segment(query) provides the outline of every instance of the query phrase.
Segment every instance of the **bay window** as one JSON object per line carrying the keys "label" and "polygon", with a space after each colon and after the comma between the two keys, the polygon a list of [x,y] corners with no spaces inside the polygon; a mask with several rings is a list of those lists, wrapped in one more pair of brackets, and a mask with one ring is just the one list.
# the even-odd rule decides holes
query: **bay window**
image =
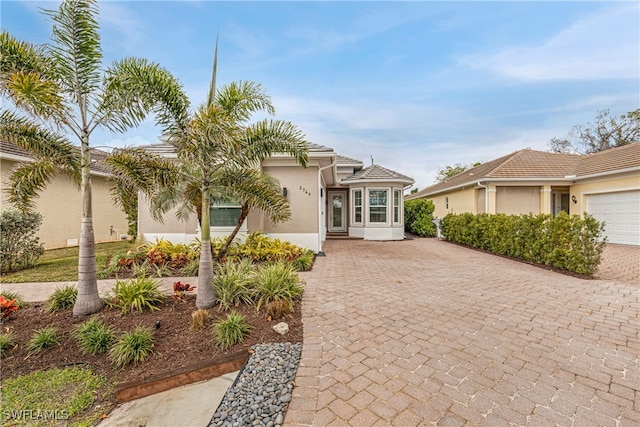
{"label": "bay window", "polygon": [[368,196],[369,218],[369,223],[387,223],[387,218],[388,190],[369,190]]}

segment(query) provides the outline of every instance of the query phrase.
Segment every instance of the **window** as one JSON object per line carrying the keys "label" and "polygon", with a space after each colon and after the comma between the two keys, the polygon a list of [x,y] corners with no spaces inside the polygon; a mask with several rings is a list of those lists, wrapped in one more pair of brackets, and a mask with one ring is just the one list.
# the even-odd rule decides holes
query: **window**
{"label": "window", "polygon": [[353,223],[362,223],[362,190],[353,190],[352,198],[353,200]]}
{"label": "window", "polygon": [[400,190],[394,190],[393,211],[393,222],[395,223],[399,223],[400,217]]}
{"label": "window", "polygon": [[387,190],[369,190],[369,222],[374,223],[387,223]]}
{"label": "window", "polygon": [[241,212],[241,206],[232,202],[225,202],[221,203],[212,204],[210,212],[210,222],[212,227],[235,227],[240,216]]}

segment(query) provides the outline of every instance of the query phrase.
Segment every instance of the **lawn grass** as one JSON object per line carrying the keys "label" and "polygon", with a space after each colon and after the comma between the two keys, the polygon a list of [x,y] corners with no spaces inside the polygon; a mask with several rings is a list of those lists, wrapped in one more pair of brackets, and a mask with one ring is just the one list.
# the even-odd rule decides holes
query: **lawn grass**
{"label": "lawn grass", "polygon": [[107,379],[105,375],[97,374],[86,368],[74,367],[65,369],[54,368],[44,371],[38,371],[31,374],[4,380],[2,388],[2,398],[0,402],[0,414],[9,425],[58,425],[62,423],[75,426],[93,426],[107,408],[101,407],[90,409],[98,399],[100,403],[111,400],[113,388],[107,385]]}
{"label": "lawn grass", "polygon": [[[47,250],[34,267],[16,272],[4,274],[0,278],[0,283],[48,282],[59,281],[77,281],[78,275],[78,255],[79,249],[77,246],[64,248]],[[129,241],[119,241],[117,242],[112,242],[96,244],[96,263],[98,271],[104,268],[107,260],[111,256],[118,253],[125,252],[136,249],[136,243]]]}

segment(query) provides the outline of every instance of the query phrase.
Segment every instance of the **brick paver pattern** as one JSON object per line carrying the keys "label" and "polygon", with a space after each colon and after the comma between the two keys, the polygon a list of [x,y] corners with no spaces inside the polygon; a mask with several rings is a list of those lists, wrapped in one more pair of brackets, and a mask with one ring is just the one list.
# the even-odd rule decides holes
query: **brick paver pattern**
{"label": "brick paver pattern", "polygon": [[601,262],[596,276],[603,279],[619,281],[624,283],[633,284],[640,287],[640,246],[612,244],[607,244],[602,254]]}
{"label": "brick paver pattern", "polygon": [[318,257],[312,271],[303,274],[306,286],[303,302],[304,344],[294,395],[285,419],[285,425],[415,426],[420,425],[461,426],[543,425],[580,426],[640,426],[640,307],[638,286],[604,280],[584,280],[432,239],[417,239],[403,242],[326,241],[326,257]]}

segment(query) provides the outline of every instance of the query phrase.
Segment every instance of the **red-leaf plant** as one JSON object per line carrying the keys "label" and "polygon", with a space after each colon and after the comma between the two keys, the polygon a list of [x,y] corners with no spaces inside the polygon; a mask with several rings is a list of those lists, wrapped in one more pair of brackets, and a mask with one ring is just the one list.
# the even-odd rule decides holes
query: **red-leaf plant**
{"label": "red-leaf plant", "polygon": [[11,314],[19,309],[18,305],[15,299],[9,300],[4,297],[5,296],[0,295],[0,310],[2,319],[8,318]]}
{"label": "red-leaf plant", "polygon": [[182,283],[179,281],[174,282],[173,289],[174,293],[173,296],[174,300],[186,301],[186,292],[190,292],[196,289],[196,287],[191,285],[187,283]]}

